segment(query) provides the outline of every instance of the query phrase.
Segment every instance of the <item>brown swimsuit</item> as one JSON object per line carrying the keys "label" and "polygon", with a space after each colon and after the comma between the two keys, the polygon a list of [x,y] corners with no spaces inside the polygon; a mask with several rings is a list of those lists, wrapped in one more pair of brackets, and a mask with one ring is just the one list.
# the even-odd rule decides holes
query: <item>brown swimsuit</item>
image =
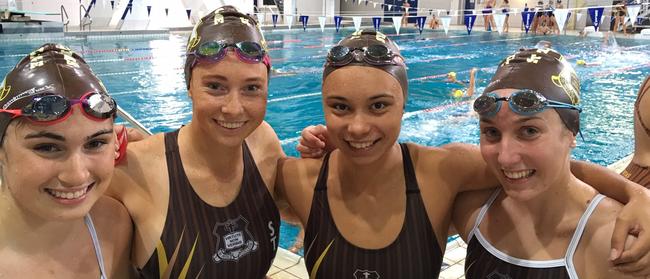
{"label": "brown swimsuit", "polygon": [[[633,162],[629,162],[631,163],[621,173],[624,177],[647,188],[650,188],[650,171],[648,166],[642,166],[637,164]],[[636,117],[639,123],[644,130],[647,136],[650,137],[650,130],[646,124],[643,121],[640,114],[640,102],[643,97],[648,90],[643,90],[650,82],[650,77],[641,85],[641,91],[635,103],[635,108],[634,108]]]}

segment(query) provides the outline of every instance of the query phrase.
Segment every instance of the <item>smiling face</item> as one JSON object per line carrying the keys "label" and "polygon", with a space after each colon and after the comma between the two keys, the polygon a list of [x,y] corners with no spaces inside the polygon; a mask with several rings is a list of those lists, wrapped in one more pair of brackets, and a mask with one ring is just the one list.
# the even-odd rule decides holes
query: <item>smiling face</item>
{"label": "smiling face", "polygon": [[108,186],[114,169],[114,136],[112,118],[101,121],[91,120],[83,114],[78,106],[74,106],[72,115],[64,121],[52,125],[36,124],[26,120],[14,121],[9,125],[0,153],[0,160],[2,164],[2,179],[1,194],[12,201],[15,205],[28,215],[45,220],[67,220],[80,218],[86,215]]}
{"label": "smiling face", "polygon": [[203,133],[214,141],[227,146],[239,146],[261,123],[265,116],[268,90],[268,76],[266,66],[262,63],[251,64],[241,61],[231,49],[223,59],[215,63],[204,62],[199,64],[193,69],[190,90],[193,108],[193,118],[192,122],[197,124]]}
{"label": "smiling face", "polygon": [[[575,137],[564,125],[557,112],[552,109],[547,109],[540,113],[529,116],[523,116],[512,112],[507,102],[503,102],[498,113],[493,118],[481,117],[480,122],[480,147],[483,158],[501,183],[508,196],[522,201],[529,200],[552,187],[565,185],[570,176],[569,158],[571,150],[575,145]],[[507,97],[517,90],[509,89],[503,89],[493,92],[502,97]]]}
{"label": "smiling face", "polygon": [[404,103],[404,97],[399,82],[391,75],[377,68],[364,66],[346,66],[334,71],[324,79],[322,93],[326,125],[334,143],[346,157],[356,163],[361,164],[373,162],[382,157],[396,142],[400,132]]}

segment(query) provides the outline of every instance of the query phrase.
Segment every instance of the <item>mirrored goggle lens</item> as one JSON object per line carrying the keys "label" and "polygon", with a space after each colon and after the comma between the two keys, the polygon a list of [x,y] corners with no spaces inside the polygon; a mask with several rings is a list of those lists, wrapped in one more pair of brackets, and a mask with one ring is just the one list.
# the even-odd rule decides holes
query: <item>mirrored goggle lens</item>
{"label": "mirrored goggle lens", "polygon": [[223,49],[223,45],[217,42],[208,42],[203,44],[197,49],[197,54],[202,55],[200,56],[210,57],[214,56],[220,53]]}
{"label": "mirrored goggle lens", "polygon": [[475,111],[480,114],[484,114],[489,112],[495,108],[496,104],[496,99],[492,96],[487,96],[483,95],[476,99],[473,106]]}
{"label": "mirrored goggle lens", "polygon": [[332,62],[340,62],[346,60],[346,59],[350,53],[350,49],[348,47],[342,46],[336,46],[332,48],[331,48],[329,52],[328,57]]}
{"label": "mirrored goggle lens", "polygon": [[366,53],[366,57],[370,58],[377,61],[387,61],[391,59],[391,51],[386,46],[382,45],[372,45],[367,48]]}
{"label": "mirrored goggle lens", "polygon": [[241,42],[236,44],[237,48],[241,51],[241,53],[251,58],[260,59],[264,56],[264,52],[261,46],[258,44],[254,42]]}
{"label": "mirrored goggle lens", "polygon": [[61,96],[55,95],[47,95],[49,96],[38,97],[34,98],[33,102],[31,106],[26,108],[25,113],[27,116],[37,121],[52,121],[62,117],[68,111],[70,106],[68,100]]}
{"label": "mirrored goggle lens", "polygon": [[103,94],[98,93],[94,93],[87,96],[83,101],[83,106],[86,112],[91,115],[98,118],[108,118],[113,116],[116,110],[116,104],[114,100],[110,96]]}
{"label": "mirrored goggle lens", "polygon": [[538,95],[531,91],[523,91],[512,95],[510,98],[513,108],[522,113],[535,113],[541,111],[545,107],[544,100]]}

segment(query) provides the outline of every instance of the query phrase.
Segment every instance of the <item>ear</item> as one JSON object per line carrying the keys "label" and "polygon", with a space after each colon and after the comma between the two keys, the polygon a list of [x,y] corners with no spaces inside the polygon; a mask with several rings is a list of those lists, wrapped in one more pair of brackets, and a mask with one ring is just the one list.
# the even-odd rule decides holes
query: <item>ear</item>
{"label": "ear", "polygon": [[[570,142],[569,145],[571,149],[575,148],[577,145],[577,140],[576,135],[569,131],[569,138]],[[567,129],[566,129],[567,131],[569,130]]]}

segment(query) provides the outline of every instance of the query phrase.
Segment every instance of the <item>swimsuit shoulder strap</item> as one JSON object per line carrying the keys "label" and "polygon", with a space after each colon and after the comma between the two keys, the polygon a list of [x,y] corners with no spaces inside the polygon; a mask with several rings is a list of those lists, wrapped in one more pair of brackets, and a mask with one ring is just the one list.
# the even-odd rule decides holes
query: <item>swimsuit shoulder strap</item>
{"label": "swimsuit shoulder strap", "polygon": [[573,258],[578,245],[583,234],[590,216],[592,215],[598,205],[606,196],[599,194],[594,197],[581,217],[577,225],[576,229],[567,249],[565,257],[565,261],[566,265],[570,278],[575,279],[579,278],[576,271],[575,267],[573,263]]}
{"label": "swimsuit shoulder strap", "polygon": [[471,240],[483,219],[489,208],[493,203],[496,199],[501,191],[501,189],[499,186],[493,193],[490,197],[482,207],[477,217],[474,225],[468,237],[467,244]]}
{"label": "swimsuit shoulder strap", "polygon": [[102,254],[101,248],[97,234],[93,223],[90,214],[84,216],[84,221],[90,233],[94,248],[96,256],[100,270],[100,279],[106,279],[106,275],[103,257]]}

